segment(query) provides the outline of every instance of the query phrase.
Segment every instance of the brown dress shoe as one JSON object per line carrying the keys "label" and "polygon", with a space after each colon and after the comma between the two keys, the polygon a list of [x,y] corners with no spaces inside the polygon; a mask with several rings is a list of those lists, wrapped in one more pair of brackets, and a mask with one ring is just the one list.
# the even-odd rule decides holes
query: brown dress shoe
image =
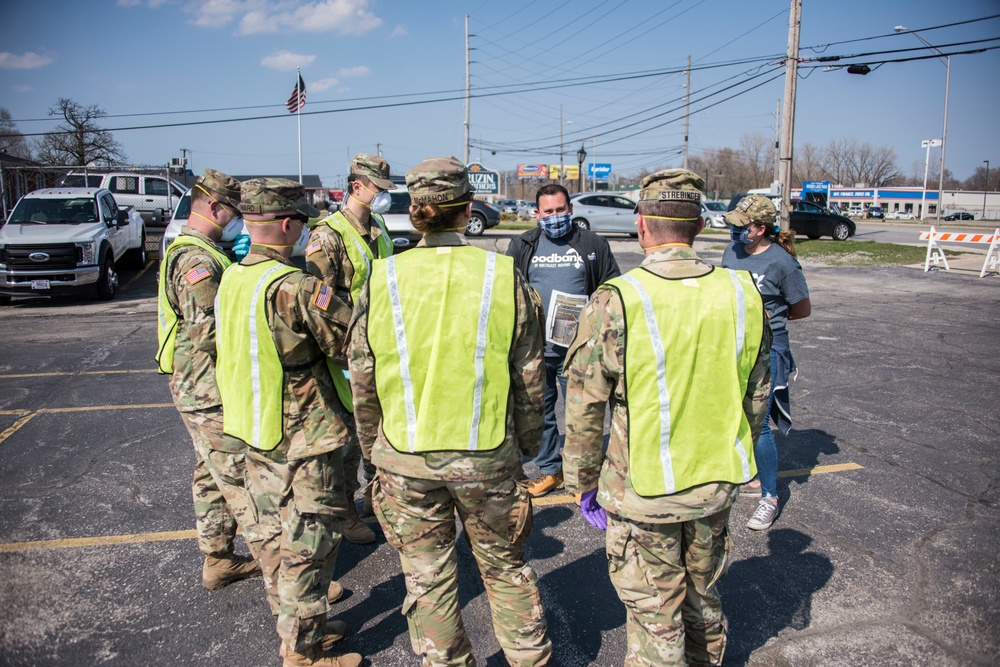
{"label": "brown dress shoe", "polygon": [[563,482],[563,476],[561,472],[554,475],[541,475],[529,484],[528,491],[532,497],[538,497],[543,496],[562,486]]}
{"label": "brown dress shoe", "polygon": [[260,566],[254,559],[231,554],[221,558],[206,556],[203,567],[202,580],[203,587],[208,590],[216,590],[236,581],[261,576],[262,572]]}

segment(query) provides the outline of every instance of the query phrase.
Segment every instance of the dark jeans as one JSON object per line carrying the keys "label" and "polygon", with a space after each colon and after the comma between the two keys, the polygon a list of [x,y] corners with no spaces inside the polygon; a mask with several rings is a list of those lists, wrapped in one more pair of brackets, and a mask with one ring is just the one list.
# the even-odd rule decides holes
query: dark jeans
{"label": "dark jeans", "polygon": [[559,432],[556,410],[558,394],[561,390],[564,401],[566,396],[567,380],[562,373],[564,357],[545,356],[546,380],[544,399],[544,423],[539,452],[534,461],[543,475],[553,475],[562,473],[562,452],[565,436]]}

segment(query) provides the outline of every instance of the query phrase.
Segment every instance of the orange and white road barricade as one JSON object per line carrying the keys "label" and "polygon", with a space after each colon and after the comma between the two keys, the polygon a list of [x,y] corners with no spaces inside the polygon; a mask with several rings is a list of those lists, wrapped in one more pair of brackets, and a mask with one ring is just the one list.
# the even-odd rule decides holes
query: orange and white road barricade
{"label": "orange and white road barricade", "polygon": [[938,242],[990,244],[979,277],[984,277],[988,271],[997,271],[1000,264],[1000,227],[991,234],[987,233],[949,232],[937,232],[933,226],[929,231],[920,231],[920,240],[928,242],[924,268],[925,272],[929,271],[931,264],[937,265],[943,263],[945,270],[950,270],[944,251]]}

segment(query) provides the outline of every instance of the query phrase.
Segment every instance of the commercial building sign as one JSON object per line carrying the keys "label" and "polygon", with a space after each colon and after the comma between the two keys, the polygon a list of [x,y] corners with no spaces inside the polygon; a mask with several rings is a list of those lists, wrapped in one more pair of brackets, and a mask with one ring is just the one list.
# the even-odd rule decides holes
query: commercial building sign
{"label": "commercial building sign", "polygon": [[470,184],[476,194],[499,194],[499,173],[486,169],[481,163],[472,163],[468,165],[468,173]]}
{"label": "commercial building sign", "polygon": [[612,168],[611,163],[588,163],[588,168],[587,172],[588,178],[593,181],[608,181]]}
{"label": "commercial building sign", "polygon": [[549,169],[547,164],[519,164],[517,168],[517,177],[525,179],[544,179],[548,178]]}
{"label": "commercial building sign", "polygon": [[[563,165],[563,178],[570,180],[579,180],[579,169],[578,165],[568,165]],[[547,177],[551,180],[560,180],[560,165],[556,164],[552,164],[548,166],[549,173]]]}

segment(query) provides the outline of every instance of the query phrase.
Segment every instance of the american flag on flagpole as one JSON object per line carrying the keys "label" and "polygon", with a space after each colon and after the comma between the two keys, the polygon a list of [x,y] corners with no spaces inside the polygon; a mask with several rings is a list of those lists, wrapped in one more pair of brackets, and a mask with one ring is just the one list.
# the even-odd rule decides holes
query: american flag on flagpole
{"label": "american flag on flagpole", "polygon": [[290,96],[286,102],[286,107],[290,113],[295,113],[303,107],[306,101],[306,87],[301,75],[299,75],[297,85],[293,90]]}

